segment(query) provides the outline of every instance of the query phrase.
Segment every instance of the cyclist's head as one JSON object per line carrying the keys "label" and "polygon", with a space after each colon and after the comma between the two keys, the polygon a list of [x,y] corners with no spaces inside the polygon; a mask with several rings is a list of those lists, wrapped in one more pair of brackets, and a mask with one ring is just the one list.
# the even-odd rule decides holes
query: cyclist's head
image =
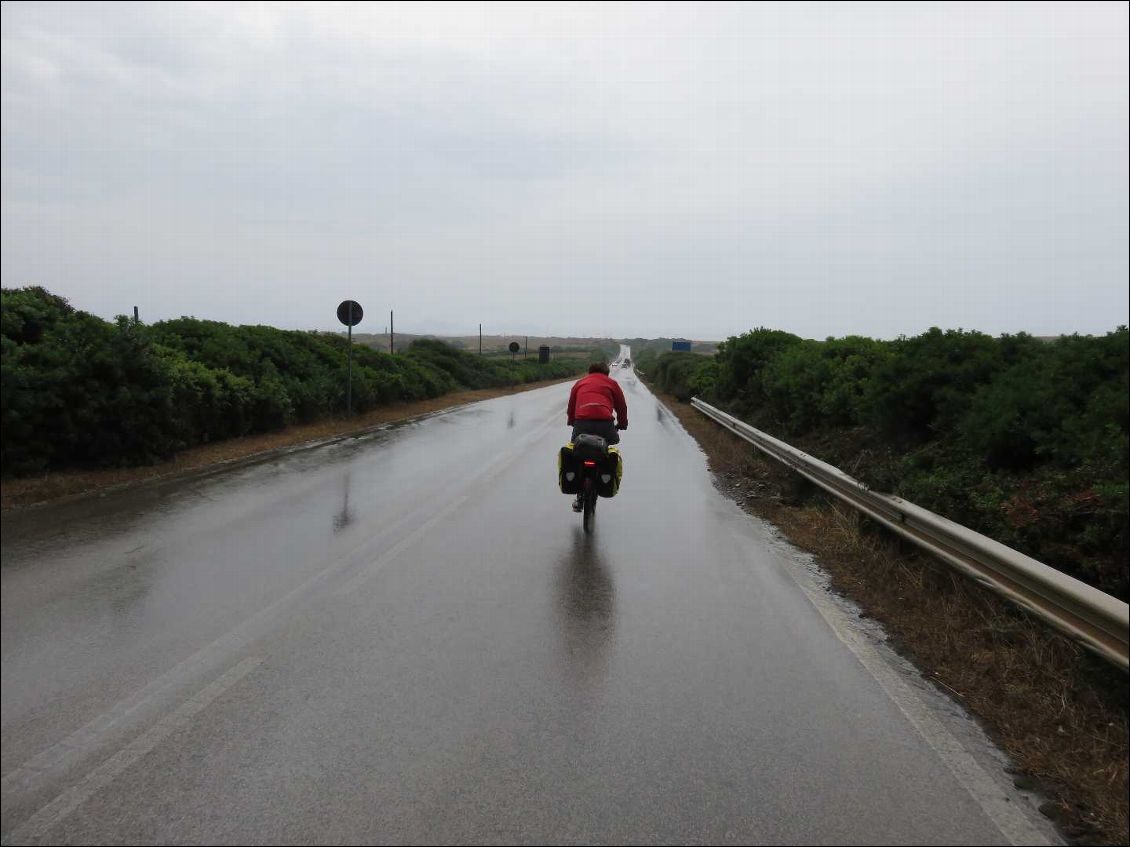
{"label": "cyclist's head", "polygon": [[608,364],[603,362],[597,362],[590,365],[588,369],[588,374],[601,373],[605,375],[610,375],[610,370]]}

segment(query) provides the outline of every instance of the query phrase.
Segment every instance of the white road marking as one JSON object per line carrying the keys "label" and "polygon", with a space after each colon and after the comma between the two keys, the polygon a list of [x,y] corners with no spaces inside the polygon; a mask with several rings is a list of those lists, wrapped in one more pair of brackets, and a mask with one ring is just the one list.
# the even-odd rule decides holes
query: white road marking
{"label": "white road marking", "polygon": [[100,765],[33,815],[4,840],[11,843],[28,843],[40,840],[53,828],[133,765],[149,753],[173,733],[186,726],[202,711],[261,664],[262,658],[250,657],[244,659]]}
{"label": "white road marking", "polygon": [[[20,794],[38,789],[54,779],[62,778],[107,741],[111,732],[123,730],[130,720],[138,718],[173,690],[221,663],[226,657],[238,654],[266,632],[278,616],[299,602],[323,583],[357,563],[368,561],[367,568],[350,581],[350,585],[368,580],[375,571],[398,555],[440,519],[464,503],[470,494],[459,495],[434,517],[373,559],[371,554],[417,512],[405,513],[376,538],[366,537],[357,546],[274,602],[260,610],[224,635],[208,644],[102,714],[14,769],[0,780],[0,804],[6,810]],[[462,482],[478,485],[499,473],[524,451],[516,444],[510,460],[487,468],[482,474]],[[524,440],[533,442],[554,422],[564,418],[563,406],[534,424],[532,437]]]}
{"label": "white road marking", "polygon": [[921,736],[1009,842],[1014,845],[1048,845],[1056,843],[1034,825],[1028,814],[1014,802],[963,745],[945,726],[896,669],[892,667],[841,606],[806,575],[799,574],[797,565],[785,568],[806,595],[840,641],[844,643]]}
{"label": "white road marking", "polygon": [[[839,640],[844,643],[921,736],[1009,842],[1014,845],[1046,845],[1063,843],[1051,838],[1035,825],[1019,804],[1013,801],[956,737],[951,733],[896,669],[892,667],[848,614],[796,561],[795,547],[783,541],[777,551],[784,561],[784,569],[805,594]],[[750,516],[734,504],[730,505],[749,521]],[[772,525],[765,521],[756,521],[772,530]],[[655,398],[661,409],[663,404]]]}

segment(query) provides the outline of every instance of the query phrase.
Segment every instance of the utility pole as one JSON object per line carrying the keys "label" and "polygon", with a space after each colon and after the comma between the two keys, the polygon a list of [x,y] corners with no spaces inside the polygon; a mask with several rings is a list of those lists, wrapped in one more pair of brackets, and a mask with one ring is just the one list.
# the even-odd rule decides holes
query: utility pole
{"label": "utility pole", "polygon": [[395,355],[394,342],[394,333],[393,310],[390,310],[389,337],[390,351],[390,355]]}
{"label": "utility pole", "polygon": [[479,355],[482,356],[482,325],[480,322],[479,327]]}
{"label": "utility pole", "polygon": [[528,334],[525,338],[524,355],[524,361],[528,356]]}

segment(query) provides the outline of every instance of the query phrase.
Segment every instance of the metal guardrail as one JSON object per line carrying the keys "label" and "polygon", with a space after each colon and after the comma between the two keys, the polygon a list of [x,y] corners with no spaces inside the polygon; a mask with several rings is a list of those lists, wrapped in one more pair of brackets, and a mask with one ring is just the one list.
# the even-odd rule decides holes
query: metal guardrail
{"label": "metal guardrail", "polygon": [[1130,614],[1126,603],[985,536],[898,497],[873,491],[848,474],[795,448],[696,398],[691,401],[695,408],[809,480],[999,594],[1007,598],[1126,671],[1130,662]]}

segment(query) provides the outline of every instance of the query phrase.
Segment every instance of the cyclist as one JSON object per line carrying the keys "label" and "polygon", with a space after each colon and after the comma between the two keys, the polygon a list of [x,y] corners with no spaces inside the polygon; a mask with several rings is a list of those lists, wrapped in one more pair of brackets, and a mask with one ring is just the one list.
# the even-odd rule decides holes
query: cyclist
{"label": "cyclist", "polygon": [[[590,364],[587,375],[573,385],[570,395],[567,412],[567,425],[573,427],[572,434],[573,441],[579,434],[592,434],[602,437],[610,445],[619,443],[618,430],[627,430],[628,422],[626,400],[620,385],[609,376],[610,370],[606,362]],[[583,494],[579,493],[573,504],[574,511],[583,511]]]}

